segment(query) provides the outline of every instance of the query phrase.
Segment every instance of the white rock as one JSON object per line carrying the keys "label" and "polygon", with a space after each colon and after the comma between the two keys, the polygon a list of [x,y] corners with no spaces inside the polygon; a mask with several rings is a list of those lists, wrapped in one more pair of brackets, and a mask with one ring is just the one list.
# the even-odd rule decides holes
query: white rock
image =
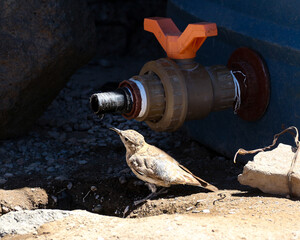
{"label": "white rock", "polygon": [[[244,185],[248,185],[252,187],[257,188],[266,193],[277,194],[285,196],[289,194],[287,174],[290,168],[291,162],[295,154],[292,150],[291,145],[279,144],[278,147],[273,150],[265,152],[261,152],[255,155],[253,161],[250,161],[244,166],[243,173],[238,176],[238,181]],[[298,155],[298,159],[294,167],[294,172],[292,175],[292,183],[293,195],[300,197],[300,155]]]}
{"label": "white rock", "polygon": [[66,217],[72,214],[72,212],[67,211],[42,209],[44,210],[33,210],[35,211],[27,210],[14,212],[10,212],[0,217],[0,238],[8,234],[26,234],[32,232],[36,232],[36,229],[43,224],[49,222]]}

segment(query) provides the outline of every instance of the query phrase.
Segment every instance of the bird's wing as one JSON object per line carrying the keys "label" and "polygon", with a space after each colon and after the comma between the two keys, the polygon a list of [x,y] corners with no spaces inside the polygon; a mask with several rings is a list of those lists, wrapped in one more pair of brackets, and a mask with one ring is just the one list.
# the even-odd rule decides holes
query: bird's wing
{"label": "bird's wing", "polygon": [[[135,174],[141,179],[148,182],[153,183],[159,186],[168,186],[176,184],[185,184],[199,186],[201,183],[197,180],[189,173],[180,168],[178,164],[168,160],[164,154],[159,154],[152,156],[141,154],[135,154],[130,157],[128,163]],[[169,159],[171,157],[168,155]]]}
{"label": "bird's wing", "polygon": [[[177,168],[173,166],[173,173],[175,177],[176,175],[176,180],[172,180],[175,181],[170,184],[186,184],[200,186],[207,189],[211,191],[218,191],[218,188],[202,179],[195,175],[185,167],[177,162],[176,160],[169,155],[163,151],[159,149],[161,154],[163,155],[163,159],[167,160],[173,164],[178,166],[178,168]],[[153,148],[158,149],[158,148],[154,146],[150,146]]]}
{"label": "bird's wing", "polygon": [[170,185],[167,180],[166,174],[165,173],[157,164],[156,157],[146,156],[142,154],[133,154],[128,160],[128,164],[129,166],[137,176],[139,178],[143,180],[144,181],[149,182],[155,184],[159,186],[170,186]]}
{"label": "bird's wing", "polygon": [[131,156],[128,163],[131,168],[140,175],[135,174],[140,178],[145,181],[161,186],[168,186],[176,184],[184,184],[198,186],[205,188],[212,191],[217,191],[218,189],[214,186],[210,184],[202,179],[196,176],[183,166],[179,164],[176,160],[166,153],[161,151],[156,154],[152,153],[150,155],[148,151],[141,153],[137,153]]}

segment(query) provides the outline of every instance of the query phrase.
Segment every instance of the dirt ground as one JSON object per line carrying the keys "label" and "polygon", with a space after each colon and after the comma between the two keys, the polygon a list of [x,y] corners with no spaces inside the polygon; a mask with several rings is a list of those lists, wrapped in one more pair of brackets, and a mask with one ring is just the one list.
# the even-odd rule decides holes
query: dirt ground
{"label": "dirt ground", "polygon": [[[172,186],[165,195],[135,207],[132,202],[143,198],[149,194],[148,188],[132,174],[125,162],[125,149],[117,135],[112,135],[111,140],[102,145],[79,142],[74,145],[84,148],[87,144],[90,150],[83,152],[78,160],[75,153],[70,157],[50,159],[44,162],[41,158],[38,170],[31,170],[25,173],[26,165],[31,166],[36,160],[29,159],[27,164],[24,159],[20,164],[17,159],[12,161],[15,171],[20,170],[20,174],[11,176],[6,175],[6,180],[0,187],[6,190],[12,190],[29,191],[28,188],[43,188],[48,196],[48,202],[25,194],[21,198],[19,192],[10,191],[10,197],[15,201],[7,201],[6,196],[0,199],[3,214],[9,211],[17,211],[21,209],[41,208],[71,210],[85,210],[94,214],[84,212],[81,217],[73,216],[43,225],[36,234],[23,236],[8,236],[3,239],[163,239],[300,239],[300,200],[264,194],[259,191],[239,184],[236,177],[241,173],[245,162],[240,159],[236,165],[232,161],[203,146],[185,134],[184,128],[175,133],[162,134],[154,133],[142,123],[133,122],[127,123],[122,117],[112,116],[111,125],[117,127],[121,125],[125,128],[138,128],[145,136],[145,140],[163,149],[195,174],[218,187],[221,191],[214,193],[208,192],[201,188],[189,186]],[[73,77],[74,85],[80,89],[80,85],[92,88],[86,92],[87,96],[101,87],[96,78],[100,76],[114,82],[105,86],[109,88],[115,87],[115,81],[121,81],[132,74],[131,70],[137,68],[139,64],[129,59],[111,60],[113,66],[108,68],[93,64],[85,67]],[[87,139],[96,134],[87,130],[75,130],[66,133],[65,139]],[[33,131],[40,133],[43,142],[50,142],[45,131],[52,127],[37,126]],[[119,79],[123,72],[118,72],[118,67],[124,70],[128,64],[128,70],[123,78]],[[58,174],[64,167],[67,174],[66,178]],[[57,166],[56,170],[52,172],[52,165]],[[65,130],[56,127],[59,133]],[[88,83],[87,76],[93,79]],[[28,205],[24,204],[29,197]],[[11,142],[17,144],[18,139]],[[106,134],[99,137],[106,138]],[[42,164],[47,164],[43,169]],[[37,201],[36,205],[31,201]]]}
{"label": "dirt ground", "polygon": [[82,212],[75,211],[76,214],[59,220],[42,225],[35,234],[8,236],[4,237],[5,240],[14,238],[19,240],[40,239],[159,239],[300,239],[300,214],[299,216],[300,203],[292,200],[263,195],[256,192],[251,193],[242,191],[227,190],[216,193],[198,193],[180,197],[172,197],[168,196],[161,199],[149,201],[134,210],[130,210],[128,216],[133,218],[125,218],[110,217]]}

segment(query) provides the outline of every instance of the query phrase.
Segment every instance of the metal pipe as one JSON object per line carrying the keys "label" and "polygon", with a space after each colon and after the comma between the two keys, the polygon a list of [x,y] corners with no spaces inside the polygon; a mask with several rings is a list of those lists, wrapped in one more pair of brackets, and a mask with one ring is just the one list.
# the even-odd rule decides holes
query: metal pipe
{"label": "metal pipe", "polygon": [[93,94],[90,98],[90,105],[95,114],[100,115],[107,113],[117,112],[120,113],[126,113],[130,112],[133,104],[133,102],[130,91],[126,88],[120,88],[116,90],[111,92],[106,92]]}

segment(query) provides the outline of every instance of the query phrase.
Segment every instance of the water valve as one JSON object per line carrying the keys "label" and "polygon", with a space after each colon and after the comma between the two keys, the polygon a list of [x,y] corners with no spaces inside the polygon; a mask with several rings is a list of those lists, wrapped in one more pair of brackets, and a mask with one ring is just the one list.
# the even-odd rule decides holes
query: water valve
{"label": "water valve", "polygon": [[170,18],[153,17],[144,19],[144,29],[154,34],[166,53],[168,57],[149,62],[144,65],[139,74],[120,83],[117,90],[108,94],[102,93],[91,95],[91,107],[95,113],[100,114],[116,111],[128,119],[135,119],[139,121],[145,121],[155,131],[176,131],[187,120],[204,118],[211,112],[230,108],[242,118],[248,121],[255,121],[262,117],[268,105],[270,92],[268,70],[260,55],[248,48],[240,48],[235,51],[230,58],[227,65],[220,65],[205,67],[194,61],[197,51],[208,37],[217,36],[217,28],[215,23],[199,23],[189,24],[182,34]]}

